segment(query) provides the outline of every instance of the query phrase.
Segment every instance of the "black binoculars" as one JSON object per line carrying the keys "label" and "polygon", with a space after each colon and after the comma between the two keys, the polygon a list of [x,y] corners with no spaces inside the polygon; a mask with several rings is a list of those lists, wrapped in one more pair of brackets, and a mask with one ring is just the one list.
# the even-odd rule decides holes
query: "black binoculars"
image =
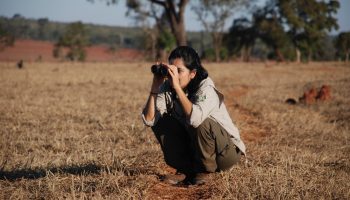
{"label": "black binoculars", "polygon": [[168,71],[167,67],[163,64],[159,64],[155,65],[152,65],[151,70],[153,74],[160,76],[166,76],[168,75]]}

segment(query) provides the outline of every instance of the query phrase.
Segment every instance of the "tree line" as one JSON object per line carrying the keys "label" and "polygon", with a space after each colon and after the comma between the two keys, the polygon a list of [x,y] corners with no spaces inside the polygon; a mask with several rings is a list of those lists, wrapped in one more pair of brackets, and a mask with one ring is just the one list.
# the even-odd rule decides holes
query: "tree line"
{"label": "tree line", "polygon": [[[178,46],[187,44],[184,15],[186,6],[190,6],[207,33],[211,36],[212,45],[211,46],[215,57],[215,61],[219,61],[228,57],[239,56],[242,60],[249,61],[258,43],[265,45],[265,52],[261,52],[264,49],[259,49],[261,54],[264,59],[274,59],[278,61],[294,60],[296,62],[337,58],[348,60],[349,54],[349,32],[340,33],[338,37],[333,41],[329,41],[329,32],[338,29],[338,24],[335,16],[340,6],[339,0],[267,0],[262,7],[254,6],[257,0],[195,0],[191,1],[187,0],[149,0],[145,1],[137,0],[127,0],[126,4],[129,9],[128,14],[133,13],[135,20],[141,22],[148,31],[154,34],[151,38],[159,38],[167,32],[171,32]],[[231,27],[228,32],[224,32],[224,26],[228,19],[238,10],[243,10],[249,14],[234,20]],[[156,25],[151,25],[148,19],[152,19],[156,21]],[[116,0],[105,0],[109,3],[116,3]],[[330,49],[334,49],[334,55],[329,54]],[[211,52],[207,51],[203,56],[209,56]],[[154,46],[158,43],[154,40],[153,44]]]}

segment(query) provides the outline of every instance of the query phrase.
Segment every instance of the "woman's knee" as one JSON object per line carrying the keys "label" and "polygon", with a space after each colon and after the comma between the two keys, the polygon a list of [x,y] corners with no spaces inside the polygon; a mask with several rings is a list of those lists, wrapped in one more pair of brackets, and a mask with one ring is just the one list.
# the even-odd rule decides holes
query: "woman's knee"
{"label": "woman's knee", "polygon": [[196,128],[192,127],[192,132],[191,130],[192,134],[193,134],[198,137],[198,136],[203,137],[207,137],[212,138],[211,124],[211,122],[212,124],[211,119],[208,118],[205,120],[197,127]]}

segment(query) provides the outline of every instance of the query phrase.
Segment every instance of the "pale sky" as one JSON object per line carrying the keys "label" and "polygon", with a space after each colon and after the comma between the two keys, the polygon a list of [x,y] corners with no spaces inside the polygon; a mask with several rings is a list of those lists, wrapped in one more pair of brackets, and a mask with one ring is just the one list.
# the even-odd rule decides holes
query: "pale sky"
{"label": "pale sky", "polygon": [[[130,18],[125,16],[126,11],[125,0],[119,0],[119,4],[115,5],[107,6],[103,0],[95,0],[95,3],[91,3],[85,0],[0,0],[0,16],[12,17],[15,14],[19,14],[23,17],[36,19],[41,18],[47,18],[51,21],[68,22],[81,21],[85,23],[91,23],[105,25],[130,26],[134,26],[134,21]],[[338,22],[340,29],[336,32],[346,31],[350,31],[350,0],[340,0],[341,6],[337,13]],[[190,6],[187,6],[185,20],[186,18],[186,30],[191,31],[197,31],[203,29],[193,13],[191,11]],[[232,22],[231,20],[226,22],[226,27],[231,26]]]}

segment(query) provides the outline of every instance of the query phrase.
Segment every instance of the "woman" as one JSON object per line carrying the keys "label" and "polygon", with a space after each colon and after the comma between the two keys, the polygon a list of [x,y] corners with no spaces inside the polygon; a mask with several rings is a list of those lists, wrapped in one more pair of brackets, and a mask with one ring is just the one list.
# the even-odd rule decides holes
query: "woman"
{"label": "woman", "polygon": [[147,126],[151,126],[153,131],[161,146],[164,156],[165,162],[170,166],[177,169],[177,174],[165,176],[165,180],[170,183],[176,184],[180,182],[187,184],[202,184],[206,182],[208,174],[211,173],[228,169],[238,162],[242,153],[245,155],[245,146],[240,137],[239,132],[233,123],[228,113],[223,100],[223,95],[216,89],[212,80],[208,77],[208,73],[201,64],[200,59],[195,50],[187,46],[180,46],[171,52],[169,59],[169,64],[162,64],[168,71],[168,76],[163,76],[155,73],[153,79],[149,97],[145,107],[142,113],[142,119]]}

